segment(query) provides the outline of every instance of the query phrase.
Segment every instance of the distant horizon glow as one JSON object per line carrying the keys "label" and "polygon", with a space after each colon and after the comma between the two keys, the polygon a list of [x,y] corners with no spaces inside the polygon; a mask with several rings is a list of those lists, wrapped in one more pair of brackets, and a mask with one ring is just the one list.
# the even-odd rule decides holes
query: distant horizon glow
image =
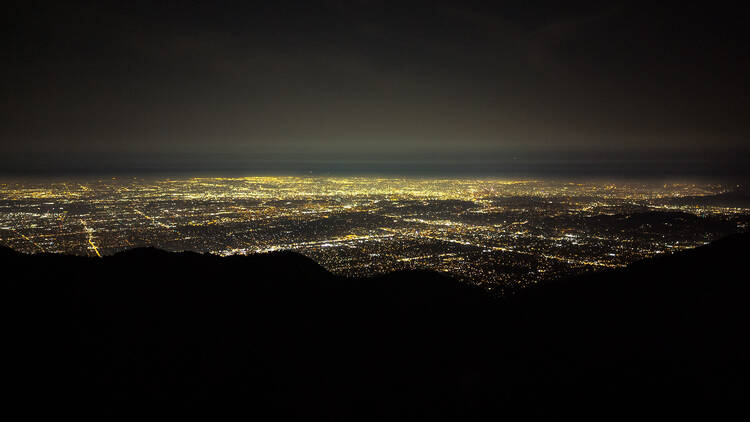
{"label": "distant horizon glow", "polygon": [[8,44],[1,69],[4,99],[0,106],[0,174],[204,172],[373,174],[476,175],[667,178],[716,176],[724,180],[750,181],[750,114],[748,36],[744,15],[725,6],[698,5],[578,4],[554,2],[510,4],[467,0],[462,2],[348,2],[324,1],[217,4],[213,3],[67,2],[40,7],[22,2],[7,9]]}

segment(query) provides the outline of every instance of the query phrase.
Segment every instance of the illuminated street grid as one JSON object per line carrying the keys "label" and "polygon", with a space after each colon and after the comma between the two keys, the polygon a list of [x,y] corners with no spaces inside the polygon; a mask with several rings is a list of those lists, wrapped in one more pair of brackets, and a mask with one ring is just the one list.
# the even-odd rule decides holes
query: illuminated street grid
{"label": "illuminated street grid", "polygon": [[446,180],[391,178],[280,177],[166,179],[116,178],[103,180],[40,182],[0,182],[0,244],[25,252],[57,252],[100,257],[133,247],[150,246],[175,251],[188,250],[226,255],[291,249],[311,257],[336,274],[360,276],[411,268],[426,268],[451,273],[459,278],[488,286],[522,285],[592,269],[617,267],[648,256],[701,245],[724,235],[746,230],[750,209],[669,204],[671,198],[718,194],[727,189],[719,185],[624,183],[583,183],[457,179]]}

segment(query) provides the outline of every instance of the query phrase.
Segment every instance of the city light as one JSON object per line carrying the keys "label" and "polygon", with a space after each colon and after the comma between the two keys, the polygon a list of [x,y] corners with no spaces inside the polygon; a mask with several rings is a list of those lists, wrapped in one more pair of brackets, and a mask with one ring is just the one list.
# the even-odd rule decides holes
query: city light
{"label": "city light", "polygon": [[220,255],[248,254],[290,249],[311,257],[337,275],[366,276],[402,269],[423,268],[450,273],[459,279],[491,287],[526,284],[600,268],[615,268],[655,254],[691,248],[745,228],[750,209],[686,204],[674,200],[723,193],[726,187],[706,184],[621,183],[601,182],[576,183],[555,181],[347,177],[267,177],[162,179],[118,178],[72,182],[6,182],[0,184],[0,244],[29,253],[50,252],[102,257],[135,247],[150,246],[175,251],[189,250]]}

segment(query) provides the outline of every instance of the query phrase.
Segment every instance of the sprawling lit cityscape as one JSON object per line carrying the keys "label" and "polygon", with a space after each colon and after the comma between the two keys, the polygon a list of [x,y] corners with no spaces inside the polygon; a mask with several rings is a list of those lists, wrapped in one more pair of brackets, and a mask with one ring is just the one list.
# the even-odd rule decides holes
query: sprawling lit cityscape
{"label": "sprawling lit cityscape", "polygon": [[349,276],[366,276],[403,269],[423,268],[449,273],[457,278],[491,288],[522,285],[596,269],[618,267],[649,256],[695,247],[732,233],[745,231],[750,219],[750,208],[706,204],[698,199],[726,193],[731,187],[714,184],[613,183],[595,182],[580,183],[525,180],[497,180],[349,177],[139,178],[132,177],[91,180],[0,182],[0,245],[31,253],[63,253],[87,256],[107,256],[129,248],[149,246],[174,251],[196,251],[222,255],[247,254],[290,249],[310,257],[334,273]]}

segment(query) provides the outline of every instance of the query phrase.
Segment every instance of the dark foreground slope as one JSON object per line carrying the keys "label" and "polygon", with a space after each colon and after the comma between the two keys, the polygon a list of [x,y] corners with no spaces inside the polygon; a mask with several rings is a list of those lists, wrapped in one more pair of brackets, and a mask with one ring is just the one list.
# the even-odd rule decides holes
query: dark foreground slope
{"label": "dark foreground slope", "polygon": [[5,309],[3,383],[13,391],[3,400],[27,411],[94,411],[114,414],[157,407],[169,411],[234,409],[250,415],[318,419],[465,419],[471,416],[501,418],[520,411],[532,414],[602,411],[604,417],[656,407],[669,413],[721,412],[748,400],[748,289],[745,269],[750,250],[750,236],[741,234],[689,252],[637,263],[623,270],[544,284],[507,299],[499,299],[431,272],[404,272],[373,279],[356,280],[336,278],[307,258],[291,253],[226,258],[190,253],[177,254],[147,249],[135,250],[102,259],[20,254],[0,249],[3,273],[2,304]]}

